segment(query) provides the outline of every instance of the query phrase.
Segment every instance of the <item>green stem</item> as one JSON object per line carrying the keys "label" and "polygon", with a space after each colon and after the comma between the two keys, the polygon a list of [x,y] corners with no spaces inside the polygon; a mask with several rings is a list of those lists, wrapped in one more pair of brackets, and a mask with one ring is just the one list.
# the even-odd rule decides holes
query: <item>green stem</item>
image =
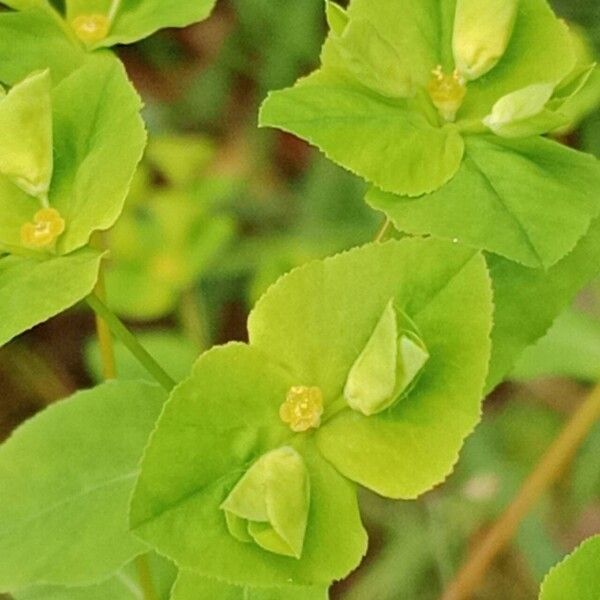
{"label": "green stem", "polygon": [[[94,293],[88,297],[88,302],[94,309],[96,316],[96,325],[97,335],[100,347],[104,376],[106,380],[116,379],[117,375],[113,338],[111,334],[111,317],[116,318],[100,299],[99,296],[104,297],[105,293],[104,279],[101,271]],[[158,600],[154,587],[146,555],[141,554],[135,558],[135,563],[144,600]],[[126,333],[133,337],[129,332]]]}
{"label": "green stem", "polygon": [[208,335],[203,322],[203,312],[201,304],[198,298],[197,293],[194,289],[190,289],[183,294],[180,301],[179,310],[179,316],[182,327],[190,340],[195,343],[199,350],[204,351],[208,346]]}
{"label": "green stem", "polygon": [[89,305],[99,317],[105,321],[113,335],[122,342],[152,377],[167,391],[171,391],[175,384],[174,380],[169,376],[148,352],[143,347],[134,336],[119,319],[104,303],[95,293],[91,293],[86,299]]}
{"label": "green stem", "polygon": [[389,217],[387,217],[384,223],[378,232],[374,240],[375,243],[380,243],[384,241],[392,225],[392,223]]}

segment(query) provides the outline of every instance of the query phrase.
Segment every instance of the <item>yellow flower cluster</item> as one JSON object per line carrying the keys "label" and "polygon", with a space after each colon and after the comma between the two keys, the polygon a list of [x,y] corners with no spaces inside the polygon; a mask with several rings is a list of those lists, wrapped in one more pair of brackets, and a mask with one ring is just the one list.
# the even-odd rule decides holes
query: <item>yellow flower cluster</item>
{"label": "yellow flower cluster", "polygon": [[65,222],[58,211],[53,208],[44,208],[35,213],[32,222],[25,223],[21,229],[21,240],[24,245],[33,248],[44,248],[53,244],[56,240],[65,230]]}
{"label": "yellow flower cluster", "polygon": [[71,22],[71,26],[79,39],[87,44],[94,44],[99,42],[106,38],[109,32],[110,26],[110,21],[107,16],[100,14],[91,14],[89,15],[80,15],[74,18]]}
{"label": "yellow flower cluster", "polygon": [[281,406],[279,412],[280,417],[283,422],[289,425],[290,429],[295,432],[304,432],[312,428],[318,428],[321,423],[321,419],[323,412],[323,395],[319,387],[295,386],[288,391],[285,402]]}

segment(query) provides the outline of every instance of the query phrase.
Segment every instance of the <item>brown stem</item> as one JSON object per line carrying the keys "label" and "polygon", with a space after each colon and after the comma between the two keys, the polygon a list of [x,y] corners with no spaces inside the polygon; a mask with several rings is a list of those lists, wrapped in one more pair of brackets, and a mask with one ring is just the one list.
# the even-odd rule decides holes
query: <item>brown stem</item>
{"label": "brown stem", "polygon": [[600,384],[590,393],[552,444],[534,470],[529,476],[508,508],[487,533],[484,538],[473,551],[443,595],[441,600],[468,600],[477,589],[495,558],[513,537],[520,523],[543,493],[562,475],[572,460],[576,452],[600,418]]}

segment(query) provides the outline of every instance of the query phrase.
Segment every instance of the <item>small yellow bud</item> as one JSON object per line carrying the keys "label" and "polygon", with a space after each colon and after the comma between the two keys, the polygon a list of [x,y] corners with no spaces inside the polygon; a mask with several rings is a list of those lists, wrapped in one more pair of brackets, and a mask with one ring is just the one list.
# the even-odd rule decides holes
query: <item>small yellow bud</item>
{"label": "small yellow bud", "polygon": [[433,104],[438,110],[441,116],[447,121],[451,122],[455,120],[458,111],[462,105],[467,92],[465,79],[455,70],[451,75],[443,73],[441,65],[431,72],[433,76],[428,86],[428,91]]}
{"label": "small yellow bud", "polygon": [[100,14],[93,14],[89,15],[80,15],[76,17],[71,21],[71,25],[78,38],[86,44],[95,44],[105,39],[109,32],[110,26],[110,22],[107,16]]}
{"label": "small yellow bud", "polygon": [[21,229],[21,241],[26,246],[34,248],[43,248],[51,245],[65,230],[65,222],[58,211],[52,208],[43,208],[34,215],[33,222],[25,223]]}
{"label": "small yellow bud", "polygon": [[283,422],[289,425],[290,429],[295,432],[304,432],[312,428],[318,428],[321,423],[321,417],[323,413],[323,395],[319,387],[295,386],[289,389],[285,402],[281,406],[279,412],[280,417]]}
{"label": "small yellow bud", "polygon": [[173,284],[177,284],[184,280],[186,271],[182,260],[174,256],[166,254],[160,254],[153,258],[151,265],[151,270],[155,277],[166,283]]}

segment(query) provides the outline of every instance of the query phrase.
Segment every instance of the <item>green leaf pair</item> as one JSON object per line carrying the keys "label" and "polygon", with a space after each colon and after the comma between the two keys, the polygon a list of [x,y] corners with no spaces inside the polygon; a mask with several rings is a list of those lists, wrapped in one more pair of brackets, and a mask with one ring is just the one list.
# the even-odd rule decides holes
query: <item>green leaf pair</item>
{"label": "green leaf pair", "polygon": [[[274,285],[258,303],[249,319],[250,343],[216,347],[200,357],[190,377],[174,390],[147,448],[131,508],[131,523],[134,531],[185,570],[240,586],[325,585],[348,574],[360,561],[366,549],[366,536],[360,521],[353,481],[391,498],[414,498],[445,478],[451,470],[464,439],[479,420],[481,395],[488,365],[492,309],[490,283],[483,257],[467,248],[436,241],[409,240],[368,246],[297,269]],[[375,355],[386,354],[393,377],[392,398],[399,389],[402,400],[361,398],[361,407],[374,415],[350,408],[344,390],[359,390]],[[423,366],[423,343],[429,358]]]}
{"label": "green leaf pair", "polygon": [[96,280],[100,257],[100,253],[85,249],[93,232],[111,227],[118,217],[145,142],[144,128],[139,114],[140,100],[128,81],[121,63],[110,54],[101,53],[91,57],[51,89],[51,71],[35,73],[16,83],[0,101],[0,126],[4,142],[0,155],[0,253],[14,255],[0,259],[0,294],[10,296],[10,300],[1,305],[8,315],[2,321],[0,343],[5,343],[14,336],[76,303],[91,291]]}
{"label": "green leaf pair", "polygon": [[[66,0],[63,28],[66,34],[79,41],[89,49],[93,49],[138,41],[161,29],[171,27],[183,27],[207,18],[215,5],[216,0],[182,0],[167,5],[159,0],[144,0],[140,1],[122,0]],[[45,13],[55,20],[60,22],[63,17],[48,0],[6,0],[4,4],[17,10]]]}
{"label": "green leaf pair", "polygon": [[299,81],[295,87],[270,94],[261,109],[261,125],[278,127],[301,137],[320,148],[331,159],[375,185],[367,199],[372,206],[385,212],[401,232],[454,239],[531,267],[547,269],[571,251],[600,210],[597,194],[600,176],[597,160],[535,136],[569,124],[560,107],[572,105],[592,73],[593,65],[583,63],[574,35],[556,18],[544,0],[495,0],[482,5],[474,0],[419,1],[413,0],[353,0],[347,12],[329,1],[327,11],[331,31],[323,47],[320,70]]}

